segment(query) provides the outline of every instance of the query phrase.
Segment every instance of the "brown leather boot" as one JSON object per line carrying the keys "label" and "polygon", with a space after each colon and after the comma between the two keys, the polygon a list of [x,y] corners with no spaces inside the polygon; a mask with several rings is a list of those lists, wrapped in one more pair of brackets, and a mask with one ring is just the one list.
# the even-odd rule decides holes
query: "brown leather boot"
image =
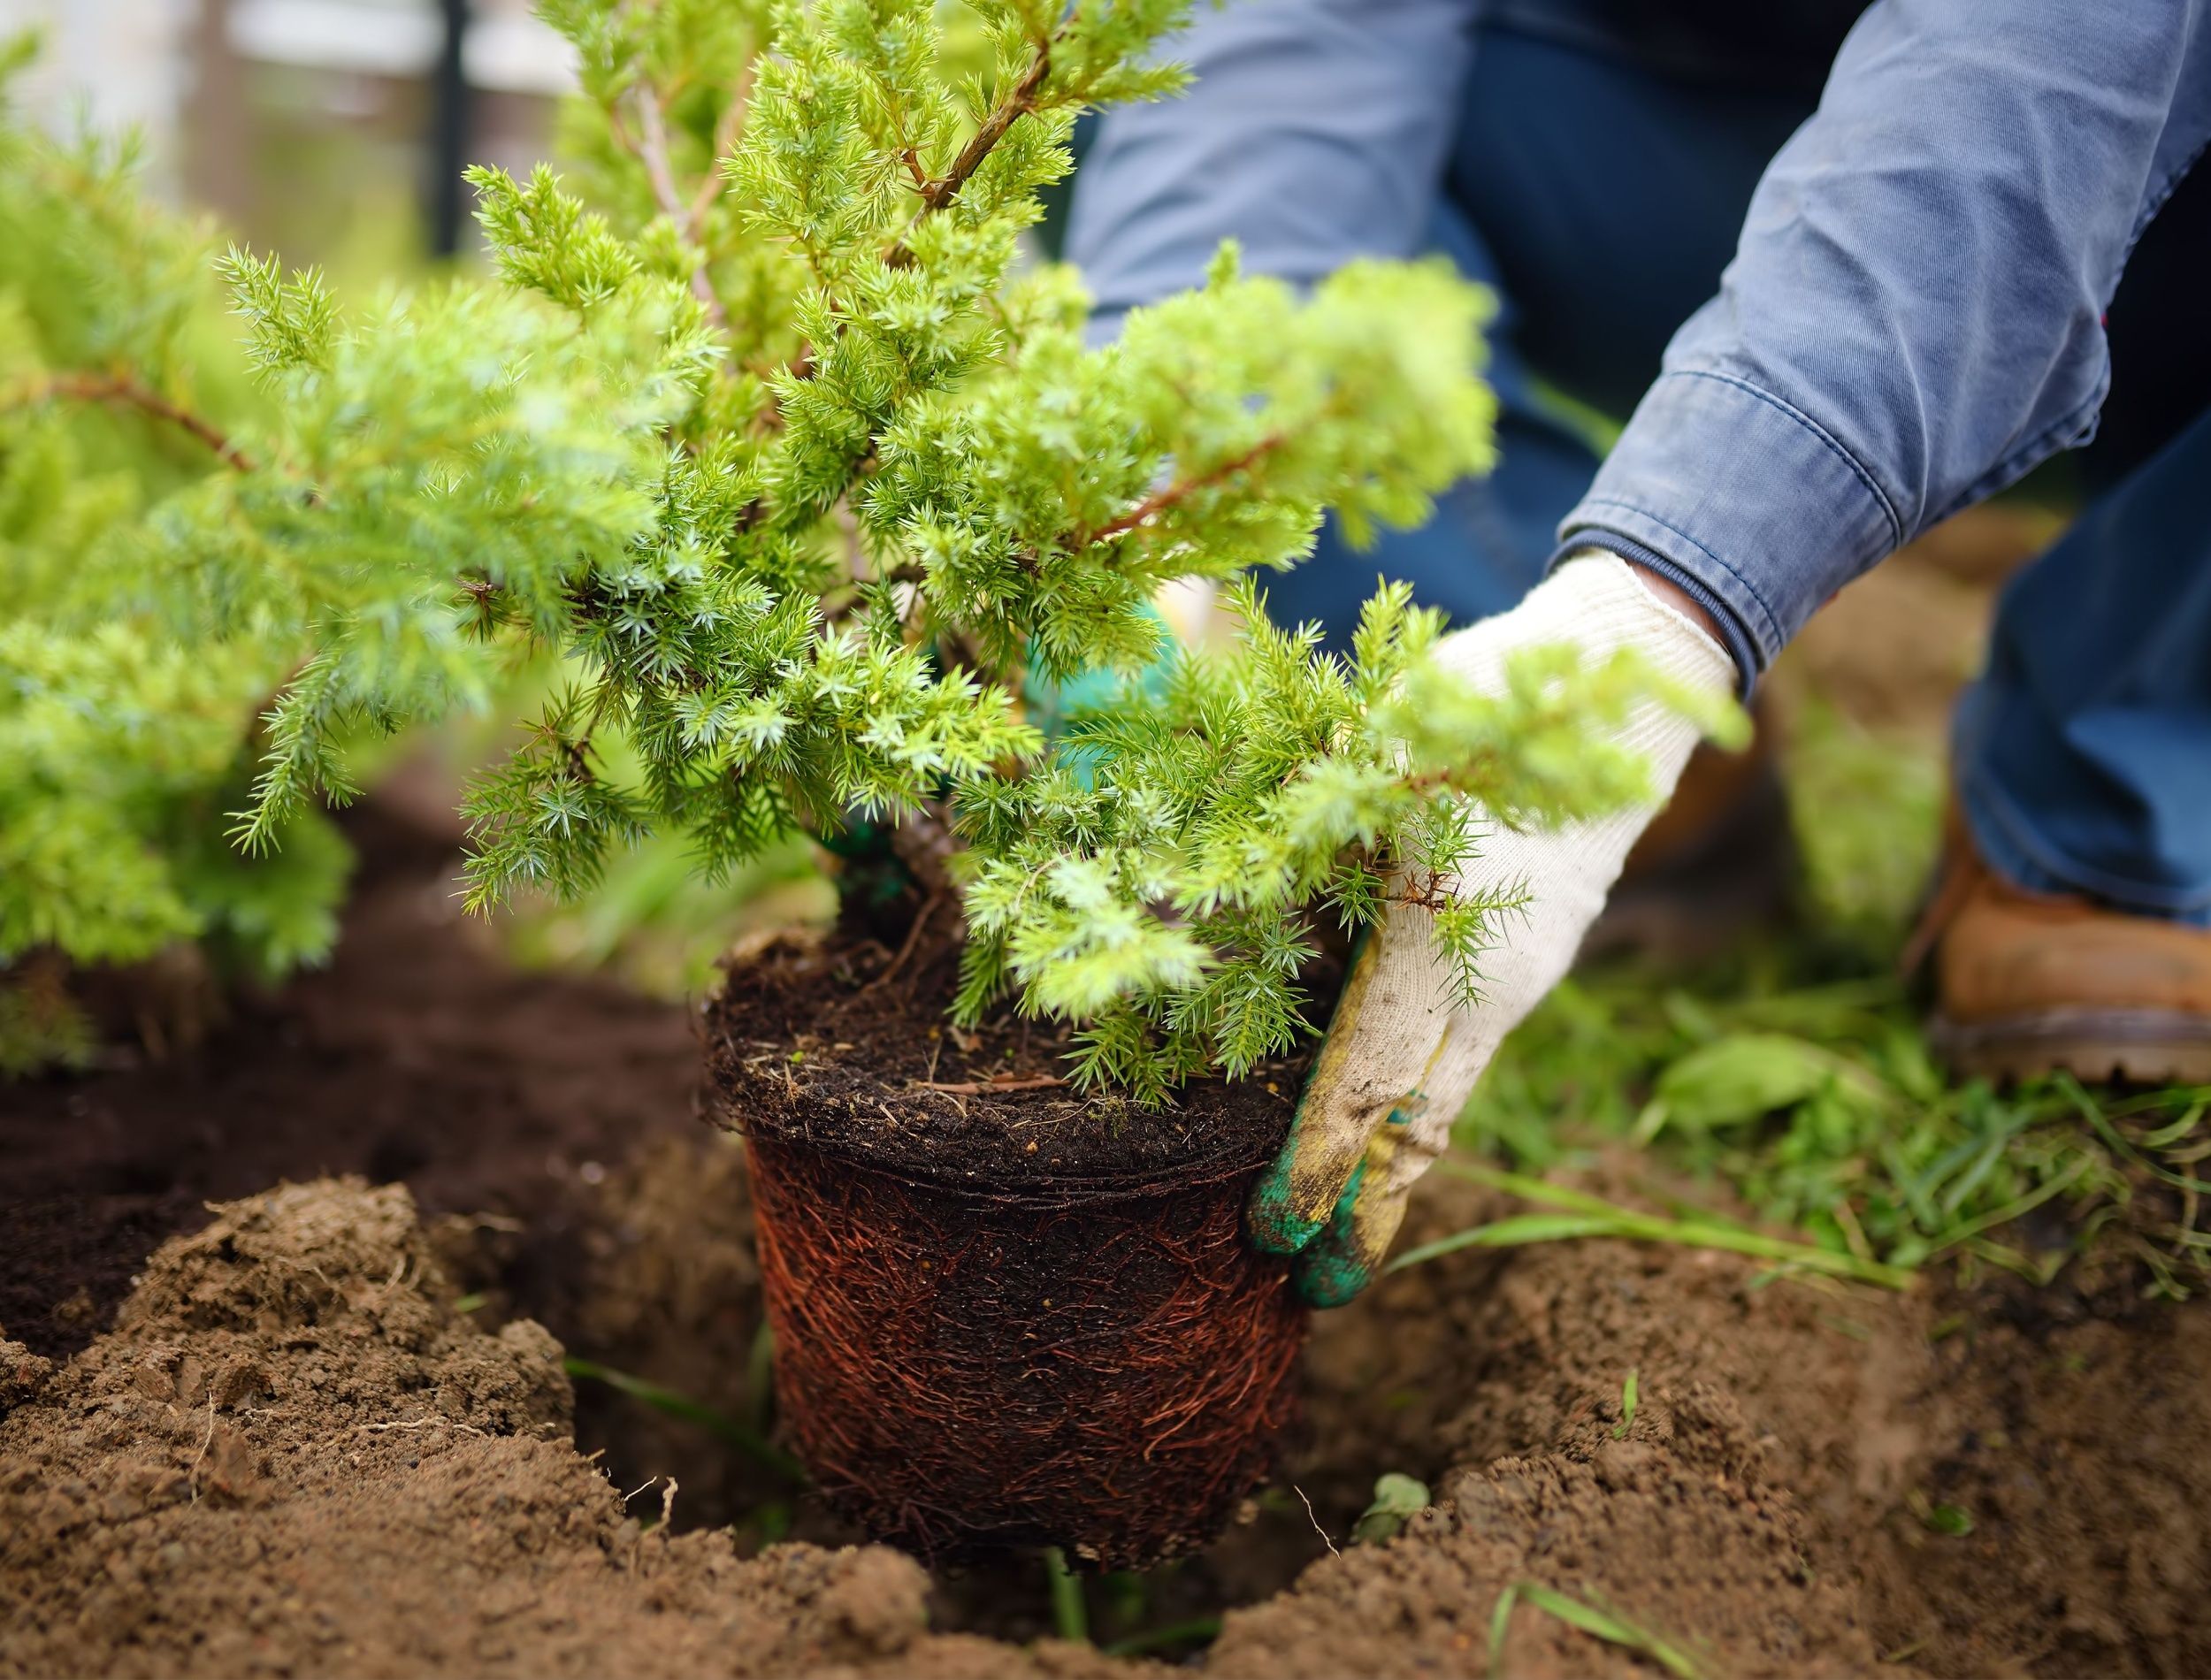
{"label": "brown leather boot", "polygon": [[1909,966],[1932,951],[1937,1003],[1929,1034],[1936,1053],[1960,1073],[2018,1080],[2066,1069],[2085,1081],[2122,1080],[2149,1084],[2211,1082],[2211,931],[2119,912],[2081,898],[2031,893],[2001,880],[1986,867],[1954,812],[1942,881],[1905,958]]}

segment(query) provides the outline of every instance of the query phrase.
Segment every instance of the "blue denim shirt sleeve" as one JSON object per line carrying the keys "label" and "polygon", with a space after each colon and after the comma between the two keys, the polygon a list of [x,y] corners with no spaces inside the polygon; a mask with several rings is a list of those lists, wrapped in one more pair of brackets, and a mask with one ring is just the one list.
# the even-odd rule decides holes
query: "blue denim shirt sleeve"
{"label": "blue denim shirt sleeve", "polygon": [[[1680,329],[1656,381],[1584,500],[1561,526],[1562,548],[1598,541],[1657,568],[1719,612],[1748,684],[1831,593],[1927,526],[2091,435],[2110,373],[2100,319],[2135,238],[2211,135],[2211,0],[1876,0],[1838,55],[1817,111],[1777,156],[1761,182],[1718,294]],[[1200,79],[1189,97],[1109,114],[1084,164],[1067,241],[1098,302],[1093,332],[1107,337],[1126,309],[1197,282],[1220,239],[1238,237],[1251,269],[1311,280],[1358,255],[1412,256],[1425,238],[1482,0],[1235,0],[1175,44]],[[1589,261],[1633,265],[1633,251],[1592,249]]]}
{"label": "blue denim shirt sleeve", "polygon": [[1562,550],[1596,541],[1651,564],[1724,611],[1747,684],[1834,592],[1934,522],[2010,483],[2047,455],[2091,436],[2111,375],[2101,319],[2136,237],[2202,149],[2211,120],[2211,0],[1881,0],[1863,16],[1838,57],[1817,112],[1778,154],[1763,178],[1718,294],[1678,332],[1653,384],[1584,500],[1561,525]]}
{"label": "blue denim shirt sleeve", "polygon": [[1198,21],[1167,50],[1193,71],[1197,83],[1185,97],[1110,111],[1084,159],[1068,225],[1067,256],[1082,268],[1094,300],[1093,336],[1110,338],[1127,309],[1198,284],[1222,239],[1238,239],[1249,271],[1312,282],[1358,256],[1407,257],[1423,248],[1470,59],[1474,0],[1236,0],[1219,11],[1201,6]]}

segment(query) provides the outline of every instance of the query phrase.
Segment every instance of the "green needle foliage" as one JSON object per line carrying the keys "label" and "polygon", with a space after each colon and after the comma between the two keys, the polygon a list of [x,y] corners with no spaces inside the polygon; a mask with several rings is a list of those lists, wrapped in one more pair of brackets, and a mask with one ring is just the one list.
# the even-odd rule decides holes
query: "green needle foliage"
{"label": "green needle foliage", "polygon": [[[1477,377],[1487,299],[1440,265],[1357,263],[1306,293],[1241,272],[1227,248],[1204,288],[1134,316],[1114,346],[1087,347],[1079,285],[1022,255],[1079,110],[1179,87],[1153,49],[1183,20],[1188,0],[976,0],[977,40],[948,49],[933,0],[551,0],[544,12],[578,48],[584,93],[565,124],[577,177],[472,171],[493,273],[420,294],[341,305],[320,279],[234,249],[222,261],[264,405],[145,520],[132,588],[182,648],[281,650],[236,842],[256,858],[359,787],[358,742],[489,704],[508,662],[549,651],[568,679],[469,798],[471,904],[590,891],[616,852],[650,832],[682,836],[711,881],[804,834],[884,825],[926,890],[963,891],[972,935],[959,1008],[970,1017],[998,1001],[1084,1023],[1077,1072],[1151,1102],[1199,1070],[1241,1072],[1291,1042],[1320,924],[1370,925],[1393,904],[1425,908],[1464,991],[1519,891],[1509,882],[1453,896],[1449,877],[1479,874],[1482,823],[1557,823],[1641,796],[1643,771],[1597,728],[1650,690],[1637,667],[1531,654],[1499,698],[1476,697],[1429,661],[1441,621],[1385,588],[1346,661],[1266,622],[1248,574],[1303,559],[1326,508],[1355,536],[1426,518],[1434,493],[1490,462],[1492,401]],[[1164,584],[1197,578],[1226,586],[1242,631],[1224,652],[1174,650],[1150,603]],[[1052,739],[1034,722],[1080,680],[1113,696]]]}
{"label": "green needle foliage", "polygon": [[1010,988],[1026,1012],[1083,1019],[1077,1074],[1157,1100],[1174,1081],[1212,1066],[1236,1075],[1294,1042],[1306,1002],[1297,978],[1315,954],[1315,920],[1369,927],[1393,904],[1421,907],[1463,996],[1477,994],[1481,955],[1525,896],[1514,881],[1443,892],[1446,877],[1479,877],[1479,821],[1549,824],[1640,796],[1644,766],[1603,741],[1603,729],[1649,689],[1648,676],[1631,661],[1586,668],[1546,649],[1523,658],[1502,694],[1477,695],[1426,658],[1443,622],[1389,584],[1367,604],[1349,661],[1318,654],[1316,630],[1274,629],[1246,579],[1228,592],[1241,634],[1226,652],[1179,654],[1150,681],[1128,684],[1095,713],[1078,714],[1062,752],[1021,775],[981,780],[960,797],[969,933],[959,1010],[970,1018]]}
{"label": "green needle foliage", "polygon": [[[283,683],[291,652],[247,623],[218,648],[178,638],[155,604],[149,572],[174,510],[249,463],[219,418],[250,409],[241,364],[223,334],[204,230],[144,205],[132,180],[139,160],[132,145],[53,141],[0,110],[0,595],[7,604],[0,629],[0,1073],[88,1058],[94,1040],[59,974],[65,962],[134,963],[181,942],[198,942],[223,970],[271,979],[328,951],[349,854],[320,811],[292,809],[275,825],[281,857],[248,859],[223,843],[224,815],[247,795],[260,748],[256,718]],[[26,38],[0,53],[0,88],[32,52]]]}

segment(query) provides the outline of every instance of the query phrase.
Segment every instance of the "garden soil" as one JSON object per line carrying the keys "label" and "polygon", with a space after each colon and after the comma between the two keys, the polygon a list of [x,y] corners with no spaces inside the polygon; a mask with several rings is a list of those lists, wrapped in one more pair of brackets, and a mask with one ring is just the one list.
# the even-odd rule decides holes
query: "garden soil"
{"label": "garden soil", "polygon": [[[361,821],[365,884],[337,966],[241,1012],[187,1064],[145,1064],[0,1096],[1,1280],[11,1345],[0,1365],[0,1671],[200,1675],[490,1673],[1086,1675],[1135,1669],[1046,1638],[1041,1572],[1027,1562],[933,1580],[903,1555],[850,1540],[758,1460],[708,1432],[563,1375],[561,1348],[675,1388],[731,1417],[764,1421],[747,1198],[738,1151],[693,1116],[698,1048],[687,1017],[582,982],[512,974],[450,909],[445,840],[373,813]],[[1581,1241],[1496,1254],[1471,1249],[1384,1280],[1358,1308],[1321,1317],[1307,1357],[1308,1421],[1283,1475],[1219,1546],[1144,1580],[1091,1584],[1098,1638],[1227,1610],[1204,1664],[1223,1676],[1484,1673],[1499,1595],[1517,1586],[1498,1672],[1531,1676],[1655,1673],[1649,1659],[1570,1627],[1526,1590],[1568,1594],[1719,1674],[2211,1673],[2211,1314],[2200,1303],[2140,1303],[2123,1283],[1896,1297],[1775,1279],[1720,1255]],[[1427,1480],[1438,1503],[1384,1545],[1350,1543],[1374,1476],[1391,1470]],[[1432,1174],[1408,1241],[1497,1213],[1490,1195]],[[1626,1158],[1596,1165],[1590,1186],[1626,1200],[1665,1197]]]}
{"label": "garden soil", "polygon": [[157,1252],[111,1332],[57,1372],[11,1343],[0,1459],[0,1666],[26,1674],[174,1675],[490,1673],[1078,1675],[1108,1667],[1083,1651],[1040,1652],[926,1632],[926,1578],[916,1563],[886,1549],[785,1546],[743,1562],[723,1534],[646,1532],[625,1498],[570,1444],[569,1386],[554,1338],[526,1320],[490,1335],[454,1310],[454,1294],[404,1190],[350,1179],[292,1186],[215,1209],[214,1223]]}
{"label": "garden soil", "polygon": [[268,998],[241,1000],[204,1044],[162,1060],[135,1050],[93,1076],[0,1088],[0,1210],[8,1232],[6,1264],[0,1266],[0,1326],[46,1353],[72,1350],[110,1317],[138,1267],[161,1238],[204,1222],[206,1200],[245,1195],[284,1179],[345,1172],[409,1183],[427,1211],[518,1219],[541,1238],[562,1219],[579,1180],[611,1169],[639,1136],[687,1127],[697,1079],[698,1047],[685,1012],[598,984],[516,972],[501,962],[494,935],[460,910],[456,829],[416,821],[391,805],[372,803],[346,815],[360,859],[335,963]]}

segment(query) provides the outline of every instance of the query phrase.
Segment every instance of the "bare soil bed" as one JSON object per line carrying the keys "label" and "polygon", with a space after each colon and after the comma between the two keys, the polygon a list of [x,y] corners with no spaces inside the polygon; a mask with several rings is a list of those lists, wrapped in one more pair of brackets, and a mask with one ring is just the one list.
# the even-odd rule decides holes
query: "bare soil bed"
{"label": "bare soil bed", "polygon": [[[563,1373],[562,1351],[650,1379],[738,1420],[769,1421],[755,1352],[761,1312],[740,1151],[694,1118],[700,1051],[685,1016],[578,981],[513,974],[449,906],[448,840],[371,813],[357,831],[371,860],[337,966],[240,1014],[192,1063],[134,1066],[0,1094],[0,1324],[14,1342],[0,1353],[0,1671],[201,1675],[485,1673],[1091,1675],[1136,1668],[1051,1638],[1042,1569],[1026,1561],[934,1579],[901,1554],[859,1546],[767,1463],[707,1431]],[[1482,1674],[1498,1594],[1527,1583],[1600,1607],[1676,1646],[1704,1674],[2211,1673],[2211,1317],[2200,1304],[2139,1305],[2124,1285],[1888,1297],[1776,1279],[1720,1255],[1581,1241],[1498,1254],[1469,1249],[1385,1280],[1359,1308],[1321,1317],[1307,1357],[1307,1421],[1280,1482],[1210,1551],[1143,1578],[1091,1585],[1099,1640],[1226,1611],[1203,1665],[1222,1676]],[[1649,1660],[1572,1629],[1524,1598],[1509,1620],[1501,1672],[1535,1676],[1654,1672]],[[1439,1503],[1386,1545],[1348,1543],[1375,1475],[1391,1470],[1427,1479]],[[1497,1212],[1488,1195],[1433,1177],[1409,1241]],[[1661,1192],[1622,1158],[1598,1170],[1607,1195]],[[1622,1431],[1622,1386],[1633,1370],[1640,1403]]]}

